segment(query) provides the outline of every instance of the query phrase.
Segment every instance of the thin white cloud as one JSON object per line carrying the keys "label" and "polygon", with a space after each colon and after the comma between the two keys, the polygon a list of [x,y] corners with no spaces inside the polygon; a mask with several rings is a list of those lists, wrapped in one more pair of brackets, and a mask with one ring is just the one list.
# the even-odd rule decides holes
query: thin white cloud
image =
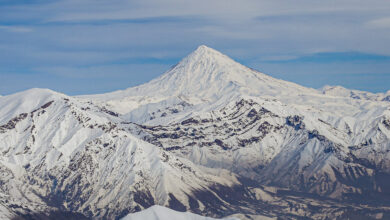
{"label": "thin white cloud", "polygon": [[384,18],[375,19],[368,22],[365,24],[368,25],[369,27],[378,28],[390,28],[390,17],[382,17]]}
{"label": "thin white cloud", "polygon": [[290,0],[281,0],[277,1],[271,0],[243,0],[239,1],[225,0],[200,0],[196,1],[168,0],[164,1],[156,0],[139,1],[125,0],[119,1],[115,0],[111,1],[100,1],[88,0],[82,1],[66,0],[47,5],[45,9],[59,10],[59,12],[50,14],[47,21],[54,21],[58,22],[63,21],[69,22],[102,20],[133,19],[149,17],[168,16],[185,16],[194,15],[205,16],[230,22],[242,21],[257,16],[295,15],[319,13],[340,12],[349,13],[353,12],[358,13],[373,13],[390,9],[390,2],[386,0],[375,0],[371,1],[355,0],[331,0],[325,1],[297,0],[293,2]]}
{"label": "thin white cloud", "polygon": [[8,26],[0,25],[0,31],[2,30],[4,31],[18,33],[22,33],[30,32],[34,31],[30,28],[19,26]]}
{"label": "thin white cloud", "polygon": [[299,58],[298,56],[288,55],[277,55],[275,56],[268,56],[262,57],[258,60],[261,62],[268,61],[286,61],[293,60]]}

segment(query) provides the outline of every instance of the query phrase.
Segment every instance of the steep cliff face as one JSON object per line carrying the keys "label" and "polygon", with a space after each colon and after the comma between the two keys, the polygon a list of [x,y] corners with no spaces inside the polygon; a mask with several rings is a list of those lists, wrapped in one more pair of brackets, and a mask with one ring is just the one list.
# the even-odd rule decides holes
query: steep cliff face
{"label": "steep cliff face", "polygon": [[343,218],[357,215],[369,217],[389,216],[390,189],[388,183],[390,179],[390,103],[383,99],[375,98],[357,98],[342,94],[329,93],[330,89],[319,91],[276,79],[243,66],[217,51],[205,46],[200,47],[160,77],[140,86],[106,94],[77,97],[70,97],[50,90],[34,89],[0,98],[0,217],[9,218],[17,216],[40,219],[46,217],[117,219],[130,213],[142,210],[154,205],[166,206],[180,211],[188,211],[213,217],[222,217],[238,213],[267,217],[280,216],[295,218],[303,217],[316,218]]}

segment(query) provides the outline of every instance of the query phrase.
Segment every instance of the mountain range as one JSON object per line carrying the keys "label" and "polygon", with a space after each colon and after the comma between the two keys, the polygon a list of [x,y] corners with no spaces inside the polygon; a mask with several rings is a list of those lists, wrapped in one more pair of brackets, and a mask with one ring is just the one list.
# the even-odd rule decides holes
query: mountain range
{"label": "mountain range", "polygon": [[32,89],[10,95],[0,97],[0,219],[119,219],[135,212],[157,205],[210,217],[219,218],[235,215],[242,219],[270,218],[293,219],[390,219],[390,92],[377,94],[330,85],[317,90],[274,78],[242,65],[223,54],[206,46],[201,46],[161,76],[147,83],[127,89],[104,94],[79,96],[70,96],[46,89]]}

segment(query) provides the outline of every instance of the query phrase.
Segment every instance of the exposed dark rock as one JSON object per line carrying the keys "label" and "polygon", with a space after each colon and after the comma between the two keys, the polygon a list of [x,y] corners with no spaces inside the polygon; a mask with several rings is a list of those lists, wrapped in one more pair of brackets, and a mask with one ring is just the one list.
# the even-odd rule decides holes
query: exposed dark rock
{"label": "exposed dark rock", "polygon": [[172,151],[181,149],[183,147],[177,146],[171,146],[173,147],[168,147],[164,149],[167,151]]}
{"label": "exposed dark rock", "polygon": [[390,119],[384,119],[386,120],[382,120],[384,121],[382,122],[386,128],[390,130]]}
{"label": "exposed dark rock", "polygon": [[193,118],[190,118],[181,122],[181,125],[184,125],[197,124],[199,123],[199,121]]}
{"label": "exposed dark rock", "polygon": [[142,207],[147,208],[151,207],[151,206],[155,205],[155,202],[153,197],[149,191],[136,191],[138,192],[134,192],[134,201],[142,206]]}
{"label": "exposed dark rock", "polygon": [[240,139],[239,142],[239,146],[241,147],[245,147],[255,142],[256,142],[256,143],[260,141],[262,139],[259,137],[252,137],[248,139]]}
{"label": "exposed dark rock", "polygon": [[288,116],[286,119],[286,124],[295,128],[295,130],[304,129],[305,129],[305,125],[303,121],[303,118],[297,115],[293,115],[295,116]]}
{"label": "exposed dark rock", "polygon": [[320,141],[325,141],[328,139],[324,136],[319,134],[320,133],[316,130],[312,130],[314,131],[309,131],[308,133],[309,139],[316,138]]}
{"label": "exposed dark rock", "polygon": [[100,109],[102,110],[100,111],[102,111],[110,115],[115,117],[119,117],[119,114],[110,110],[109,110],[104,107]]}
{"label": "exposed dark rock", "polygon": [[324,153],[332,153],[336,152],[336,149],[332,146],[330,146],[324,149]]}
{"label": "exposed dark rock", "polygon": [[187,194],[188,199],[190,208],[190,210],[194,211],[192,212],[200,213],[199,207],[199,203],[198,200],[197,200],[191,196]]}
{"label": "exposed dark rock", "polygon": [[44,109],[50,106],[54,101],[51,101],[41,106],[42,109]]}
{"label": "exposed dark rock", "polygon": [[8,123],[4,125],[1,125],[0,128],[0,133],[4,133],[7,131],[5,130],[10,130],[15,128],[17,123],[25,119],[28,115],[27,113],[22,113],[8,121]]}
{"label": "exposed dark rock", "polygon": [[12,219],[13,220],[61,220],[88,220],[92,219],[87,217],[81,213],[67,211],[63,211],[57,210],[59,211],[51,211],[48,213],[36,213],[22,214],[19,216]]}
{"label": "exposed dark rock", "polygon": [[174,210],[183,212],[187,210],[185,206],[171,193],[169,193],[169,207]]}
{"label": "exposed dark rock", "polygon": [[171,109],[171,112],[172,114],[179,113],[179,110],[177,109]]}
{"label": "exposed dark rock", "polygon": [[226,146],[221,140],[217,139],[215,139],[214,143],[215,141],[215,145],[216,144],[222,148],[223,150],[227,150],[230,148]]}
{"label": "exposed dark rock", "polygon": [[40,110],[42,110],[47,108],[55,101],[51,101],[47,103],[46,103],[40,107],[34,110],[30,113],[31,115],[32,117],[34,113]]}
{"label": "exposed dark rock", "polygon": [[247,115],[247,117],[251,118],[257,115],[257,111],[254,109],[252,109]]}

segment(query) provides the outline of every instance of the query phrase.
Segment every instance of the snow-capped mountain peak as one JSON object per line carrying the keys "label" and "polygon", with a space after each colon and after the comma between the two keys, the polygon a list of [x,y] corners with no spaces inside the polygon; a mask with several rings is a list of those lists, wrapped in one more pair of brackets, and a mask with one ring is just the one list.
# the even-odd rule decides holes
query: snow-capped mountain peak
{"label": "snow-capped mountain peak", "polygon": [[[195,50],[184,58],[170,70],[165,73],[172,73],[174,69],[177,69],[178,67],[182,68],[187,71],[195,66],[199,66],[199,70],[203,70],[203,72],[198,72],[198,73],[206,75],[214,72],[205,70],[211,67],[219,67],[219,68],[223,65],[236,65],[236,68],[243,68],[248,69],[248,68],[238,63],[229,57],[218,51],[212,48],[208,47],[204,45],[201,45]],[[187,72],[182,72],[182,74],[189,73]],[[191,74],[196,75],[195,72]],[[217,68],[213,70],[218,70]]]}
{"label": "snow-capped mountain peak", "polygon": [[[357,100],[347,96],[340,96],[328,95],[322,91],[302,86],[288,81],[280,80],[245,66],[212,48],[202,45],[185,57],[178,63],[159,77],[139,86],[104,94],[81,97],[87,99],[102,103],[106,108],[123,115],[127,115],[126,118],[134,122],[143,123],[160,117],[151,115],[157,108],[164,108],[184,102],[190,105],[196,105],[200,104],[213,105],[208,110],[217,109],[233,99],[238,99],[242,97],[260,97],[265,99],[274,100],[299,108],[299,114],[305,114],[307,110],[317,112],[323,110],[330,113],[329,117],[346,115],[353,115],[362,110],[360,102],[369,100]],[[369,110],[373,107],[363,105],[364,112]],[[164,117],[164,122],[170,122],[169,117]]]}
{"label": "snow-capped mountain peak", "polygon": [[2,97],[0,101],[0,106],[2,106],[0,113],[0,124],[7,120],[21,113],[30,112],[49,102],[66,96],[62,94],[49,89],[33,88],[28,90],[20,92],[10,95]]}
{"label": "snow-capped mountain peak", "polygon": [[202,58],[209,56],[207,57],[214,57],[218,56],[223,57],[230,59],[230,58],[218,51],[205,45],[202,45],[198,46],[196,50],[195,50],[186,57],[187,58],[195,57],[196,56],[200,56]]}
{"label": "snow-capped mountain peak", "polygon": [[[207,95],[214,95],[226,90],[233,90],[239,86],[245,85],[247,78],[256,78],[256,74],[255,72],[240,64],[223,54],[215,50],[205,46],[201,46],[193,52],[187,56],[171,69],[160,77],[150,82],[147,86],[154,85],[163,86],[167,94],[174,94],[195,95],[201,93],[202,94],[202,98],[208,98]],[[207,91],[207,93],[203,93],[203,91]]]}
{"label": "snow-capped mountain peak", "polygon": [[292,83],[276,79],[240,64],[229,57],[209,47],[202,45],[183,59],[175,66],[160,77],[155,79],[148,83],[136,88],[140,91],[159,91],[159,94],[170,95],[178,95],[195,96],[207,100],[214,100],[224,96],[229,96],[229,94],[243,94],[270,95],[291,89],[297,92],[308,89]]}
{"label": "snow-capped mountain peak", "polygon": [[87,96],[87,98],[92,98],[96,100],[109,100],[138,99],[139,94],[143,94],[143,100],[145,96],[154,97],[158,100],[164,99],[163,97],[173,97],[183,96],[190,97],[194,100],[214,101],[220,99],[222,96],[229,97],[240,95],[265,95],[272,96],[284,94],[311,93],[319,93],[318,91],[300,86],[294,83],[276,79],[240,64],[229,57],[207,46],[201,45],[169,70],[159,77],[149,82],[139,86],[106,94],[91,96]]}

